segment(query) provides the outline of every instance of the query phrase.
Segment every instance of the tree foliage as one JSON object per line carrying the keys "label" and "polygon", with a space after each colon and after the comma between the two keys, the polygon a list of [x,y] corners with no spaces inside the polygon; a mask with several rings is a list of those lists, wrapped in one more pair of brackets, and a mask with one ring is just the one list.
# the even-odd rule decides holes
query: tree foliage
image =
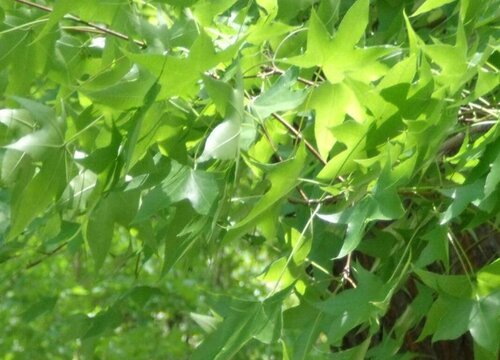
{"label": "tree foliage", "polygon": [[50,1],[0,0],[0,290],[1,354],[7,359],[39,358],[166,359],[364,359],[405,359],[473,352],[475,359],[497,359],[500,335],[500,267],[498,242],[500,153],[497,101],[499,77],[498,0],[266,0]]}

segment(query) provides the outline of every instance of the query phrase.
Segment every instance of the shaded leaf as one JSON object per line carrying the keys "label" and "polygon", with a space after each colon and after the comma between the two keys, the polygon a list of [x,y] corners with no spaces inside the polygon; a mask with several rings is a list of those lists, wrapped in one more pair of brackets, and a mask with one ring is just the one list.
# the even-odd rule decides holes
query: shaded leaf
{"label": "shaded leaf", "polygon": [[291,88],[296,82],[299,72],[297,68],[292,67],[288,70],[266,91],[257,97],[253,102],[252,107],[255,111],[260,119],[264,119],[274,112],[291,110],[299,106],[305,99],[308,93],[304,90],[292,90]]}

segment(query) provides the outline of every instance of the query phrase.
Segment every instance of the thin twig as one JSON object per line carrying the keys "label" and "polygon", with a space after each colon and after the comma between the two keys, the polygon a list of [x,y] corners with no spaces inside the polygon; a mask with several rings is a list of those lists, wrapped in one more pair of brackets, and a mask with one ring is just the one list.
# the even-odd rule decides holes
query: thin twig
{"label": "thin twig", "polygon": [[346,263],[343,270],[342,275],[342,281],[344,282],[346,281],[350,283],[353,288],[356,288],[357,286],[353,279],[350,277],[351,271],[351,265],[352,257],[352,253],[349,253],[347,256]]}
{"label": "thin twig", "polygon": [[[129,36],[117,31],[86,21],[77,16],[70,14],[64,15],[64,19],[74,21],[83,24],[101,32],[105,34],[111,35],[126,41],[133,41],[134,43],[142,48],[146,48],[147,44],[143,41],[132,39]],[[49,13],[54,12],[52,8],[39,4],[26,0],[14,0],[14,1]]]}
{"label": "thin twig", "polygon": [[30,269],[38,265],[43,262],[47,258],[52,256],[68,245],[68,242],[66,241],[57,247],[53,250],[49,252],[44,254],[44,256],[39,259],[32,262],[26,265],[25,269]]}
{"label": "thin twig", "polygon": [[275,113],[273,113],[270,115],[282,124],[282,125],[286,127],[289,132],[293,134],[296,138],[303,142],[306,147],[310,153],[316,157],[323,165],[326,165],[327,163],[322,157],[319,153],[304,137],[301,132],[296,129],[291,125],[283,118],[279,115]]}
{"label": "thin twig", "polygon": [[322,198],[316,199],[308,199],[307,201],[302,199],[294,198],[288,198],[288,202],[295,204],[313,205],[320,204],[324,204],[322,205],[336,203],[340,198],[341,200],[341,196],[337,195],[338,196],[330,195],[329,195]]}
{"label": "thin twig", "polygon": [[[449,156],[457,152],[462,144],[465,137],[465,132],[461,132],[456,134],[445,141],[440,149],[440,153]],[[495,124],[495,122],[484,121],[486,122],[474,123],[474,126],[469,126],[469,134],[472,135],[481,134],[485,133],[491,129]]]}
{"label": "thin twig", "polygon": [[[282,75],[286,72],[285,71],[275,66],[271,66],[267,67],[264,67],[263,70],[264,72],[259,74],[258,76],[261,77],[268,77],[277,74]],[[306,85],[314,87],[316,87],[320,85],[316,82],[300,77],[299,76],[296,80]]]}
{"label": "thin twig", "polygon": [[[278,157],[279,161],[283,161],[282,157],[278,154],[277,148],[267,130],[263,124],[261,125],[264,135],[268,141],[274,152],[277,157]],[[302,198],[301,203],[308,204],[310,204],[311,200],[310,200],[302,189],[298,186],[296,186],[296,190],[298,191]]]}

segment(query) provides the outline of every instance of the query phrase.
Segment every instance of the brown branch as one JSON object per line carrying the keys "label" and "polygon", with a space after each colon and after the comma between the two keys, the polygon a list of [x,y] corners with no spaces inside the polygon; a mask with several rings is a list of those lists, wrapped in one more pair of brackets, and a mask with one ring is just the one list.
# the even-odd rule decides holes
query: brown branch
{"label": "brown branch", "polygon": [[325,204],[331,204],[335,203],[342,198],[338,194],[337,196],[331,195],[329,195],[322,198],[316,199],[310,199],[306,200],[295,198],[288,198],[288,201],[293,204],[302,204],[312,206],[310,205]]}
{"label": "brown branch", "polygon": [[357,286],[353,279],[351,277],[351,269],[352,253],[349,253],[347,256],[346,263],[343,270],[342,275],[342,282],[344,282],[346,281],[350,283],[353,288],[356,288]]}
{"label": "brown branch", "polygon": [[[462,144],[465,137],[465,132],[461,132],[456,134],[444,142],[440,150],[440,153],[447,156],[451,156],[457,152]],[[469,126],[469,134],[473,135],[478,134],[482,134],[490,130],[495,124],[490,122],[485,122],[484,124],[480,123],[475,123],[475,126]]]}
{"label": "brown branch", "polygon": [[310,153],[314,156],[324,165],[328,164],[327,163],[322,157],[319,153],[304,137],[301,132],[296,129],[291,125],[283,118],[279,115],[275,113],[272,113],[271,116],[278,121],[284,126],[286,127],[289,132],[293,134],[296,138],[303,142],[306,147]]}
{"label": "brown branch", "polygon": [[[282,76],[285,72],[285,71],[274,66],[267,66],[269,67],[264,67],[263,70],[264,72],[259,74],[258,77],[264,78],[267,77],[277,74]],[[296,80],[306,85],[310,86],[315,87],[319,86],[319,84],[313,81],[300,77],[299,76]]]}
{"label": "brown branch", "polygon": [[[132,39],[127,35],[109,28],[86,21],[77,16],[71,14],[67,14],[62,18],[83,24],[101,32],[101,33],[117,37],[117,38],[128,41],[133,41],[137,45],[142,48],[146,48],[147,44],[143,41]],[[26,0],[13,0],[16,2],[38,9],[50,13],[54,12],[52,8],[42,5]]]}
{"label": "brown branch", "polygon": [[25,269],[30,269],[38,265],[43,262],[47,258],[52,256],[68,245],[68,242],[64,242],[53,250],[49,252],[44,254],[44,256],[39,259],[32,262],[26,265]]}
{"label": "brown branch", "polygon": [[[277,148],[267,130],[263,124],[261,125],[264,135],[268,141],[274,152],[280,161],[283,161],[282,157],[278,154]],[[302,198],[301,203],[305,204],[309,204],[310,200],[302,189],[298,186],[296,186],[296,189],[299,193]]]}

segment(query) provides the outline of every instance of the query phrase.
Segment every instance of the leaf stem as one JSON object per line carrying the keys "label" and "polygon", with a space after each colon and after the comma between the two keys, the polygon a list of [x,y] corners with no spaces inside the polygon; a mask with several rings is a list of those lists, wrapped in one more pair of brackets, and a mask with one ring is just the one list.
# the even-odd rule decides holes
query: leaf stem
{"label": "leaf stem", "polygon": [[[64,16],[64,20],[65,19],[77,22],[85,25],[98,31],[108,35],[114,36],[120,39],[128,41],[133,41],[137,45],[143,49],[147,47],[147,45],[144,41],[133,39],[127,35],[109,28],[86,21],[77,16],[70,14],[68,14]],[[49,13],[53,13],[53,9],[47,6],[39,4],[26,0],[14,0],[14,1]]]}
{"label": "leaf stem", "polygon": [[276,113],[272,113],[271,116],[278,121],[284,126],[286,127],[289,132],[293,134],[296,138],[302,141],[310,153],[314,156],[324,165],[328,164],[327,163],[322,157],[319,153],[304,137],[301,132],[296,129],[291,125],[282,117]]}

